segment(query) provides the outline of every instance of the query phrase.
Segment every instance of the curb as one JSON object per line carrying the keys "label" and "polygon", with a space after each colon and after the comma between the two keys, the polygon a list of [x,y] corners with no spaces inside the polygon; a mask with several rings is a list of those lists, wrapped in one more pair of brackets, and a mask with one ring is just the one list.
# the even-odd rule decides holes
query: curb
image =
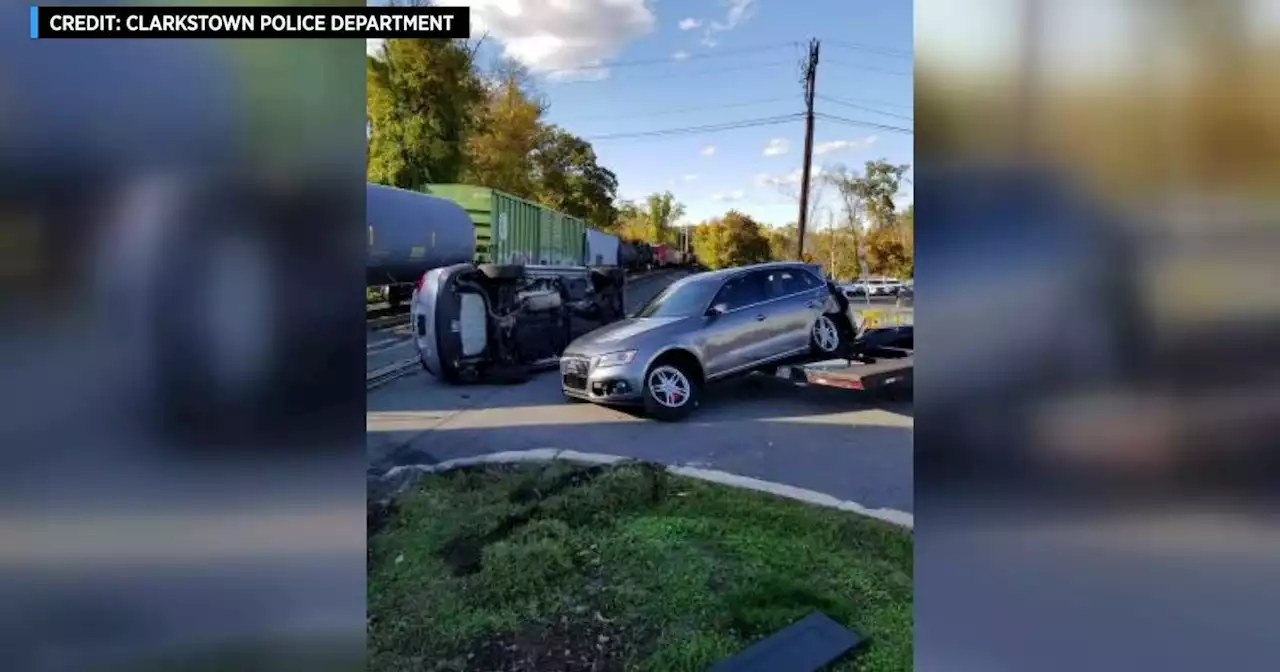
{"label": "curb", "polygon": [[[780,483],[770,482],[720,471],[687,466],[660,465],[669,473],[723,485],[765,493],[828,508],[851,512],[912,530],[914,525],[912,513],[893,509],[871,509],[856,502],[841,500],[826,494]],[[414,483],[417,477],[450,471],[455,469],[486,464],[509,464],[560,460],[591,465],[608,465],[643,461],[623,456],[544,448],[525,451],[509,451],[449,460],[430,465],[402,465],[390,468],[381,479],[394,482],[393,494],[402,491]]]}

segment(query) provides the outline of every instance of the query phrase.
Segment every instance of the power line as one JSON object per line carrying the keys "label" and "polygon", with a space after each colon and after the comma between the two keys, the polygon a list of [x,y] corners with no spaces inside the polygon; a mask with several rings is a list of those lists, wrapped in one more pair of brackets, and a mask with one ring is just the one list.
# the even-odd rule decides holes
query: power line
{"label": "power line", "polygon": [[873,128],[887,131],[913,135],[913,130],[900,127],[859,120],[854,120],[818,112],[816,116],[822,119],[838,123],[842,123],[854,126]]}
{"label": "power line", "polygon": [[825,43],[839,48],[878,54],[888,56],[903,58],[913,58],[914,55],[912,51],[893,49],[879,46],[829,40]]}
{"label": "power line", "polygon": [[629,133],[623,133],[589,136],[583,136],[584,140],[592,141],[633,138],[652,137],[665,137],[695,133],[704,133],[781,124],[801,119],[803,115],[798,113],[794,114],[707,125],[682,127]]}
{"label": "power line", "polygon": [[[839,101],[848,103],[850,102],[859,104],[895,108],[907,110],[914,110],[914,104],[909,104],[893,103],[885,101],[857,98],[840,98]],[[833,101],[838,99],[832,99]]]}
{"label": "power line", "polygon": [[589,71],[619,67],[634,67],[680,63],[688,61],[709,59],[746,54],[772,51],[799,46],[799,42],[793,41],[789,42],[722,50],[698,54],[689,54],[681,58],[672,57],[651,59],[641,59],[626,61],[619,61],[590,66],[581,66],[569,68],[562,68],[543,71],[537,74],[553,74]]}
{"label": "power line", "polygon": [[[783,66],[794,67],[794,63],[787,61],[777,61],[764,63],[735,66],[724,68],[687,72],[673,73],[655,77],[627,78],[618,81],[632,82],[639,81],[666,81],[672,79],[679,79],[704,75],[750,70]],[[597,83],[614,80],[612,78],[595,80],[575,80],[554,82],[558,85],[567,85],[587,83]]]}
{"label": "power line", "polygon": [[708,111],[735,108],[786,101],[793,102],[795,97],[789,96],[734,103],[671,109],[633,115],[613,115],[589,118],[574,118],[567,121],[577,123],[585,121],[591,121],[644,118],[660,116],[666,116],[690,112]]}
{"label": "power line", "polygon": [[915,74],[910,71],[903,71],[880,68],[842,61],[834,60],[829,60],[825,63],[856,69],[893,75],[904,76],[912,76]]}
{"label": "power line", "polygon": [[835,98],[819,94],[818,98],[831,103],[859,110],[910,121],[914,121],[912,117],[884,111]]}

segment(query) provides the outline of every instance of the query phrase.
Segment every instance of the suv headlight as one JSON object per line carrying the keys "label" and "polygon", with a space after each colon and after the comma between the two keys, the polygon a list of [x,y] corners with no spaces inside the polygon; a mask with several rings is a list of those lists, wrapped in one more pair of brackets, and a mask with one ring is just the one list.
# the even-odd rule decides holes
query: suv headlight
{"label": "suv headlight", "polygon": [[636,354],[635,350],[622,351],[604,354],[597,357],[595,363],[596,368],[601,368],[624,365],[632,362]]}

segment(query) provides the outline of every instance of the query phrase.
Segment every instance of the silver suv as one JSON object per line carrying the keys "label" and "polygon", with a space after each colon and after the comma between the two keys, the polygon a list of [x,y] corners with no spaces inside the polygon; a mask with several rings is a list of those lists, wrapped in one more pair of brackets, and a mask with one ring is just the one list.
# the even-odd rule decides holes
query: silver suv
{"label": "silver suv", "polygon": [[696,274],[677,280],[633,316],[579,337],[565,349],[560,365],[563,391],[567,398],[609,404],[643,404],[649,414],[661,420],[679,420],[698,406],[704,384],[766,366],[802,358],[831,359],[842,355],[855,333],[845,299],[807,264],[780,262]]}

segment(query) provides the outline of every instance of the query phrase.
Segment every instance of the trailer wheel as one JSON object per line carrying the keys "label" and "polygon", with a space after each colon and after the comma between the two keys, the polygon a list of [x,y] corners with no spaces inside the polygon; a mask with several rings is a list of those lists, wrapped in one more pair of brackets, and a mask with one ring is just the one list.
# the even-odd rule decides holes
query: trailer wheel
{"label": "trailer wheel", "polygon": [[644,379],[644,405],[646,413],[659,421],[672,422],[684,419],[700,404],[701,390],[701,379],[685,357],[670,356],[662,358],[655,362],[646,373]]}
{"label": "trailer wheel", "polygon": [[810,333],[810,345],[812,353],[819,356],[836,357],[845,351],[851,339],[848,328],[840,316],[832,314],[822,314],[815,320]]}

